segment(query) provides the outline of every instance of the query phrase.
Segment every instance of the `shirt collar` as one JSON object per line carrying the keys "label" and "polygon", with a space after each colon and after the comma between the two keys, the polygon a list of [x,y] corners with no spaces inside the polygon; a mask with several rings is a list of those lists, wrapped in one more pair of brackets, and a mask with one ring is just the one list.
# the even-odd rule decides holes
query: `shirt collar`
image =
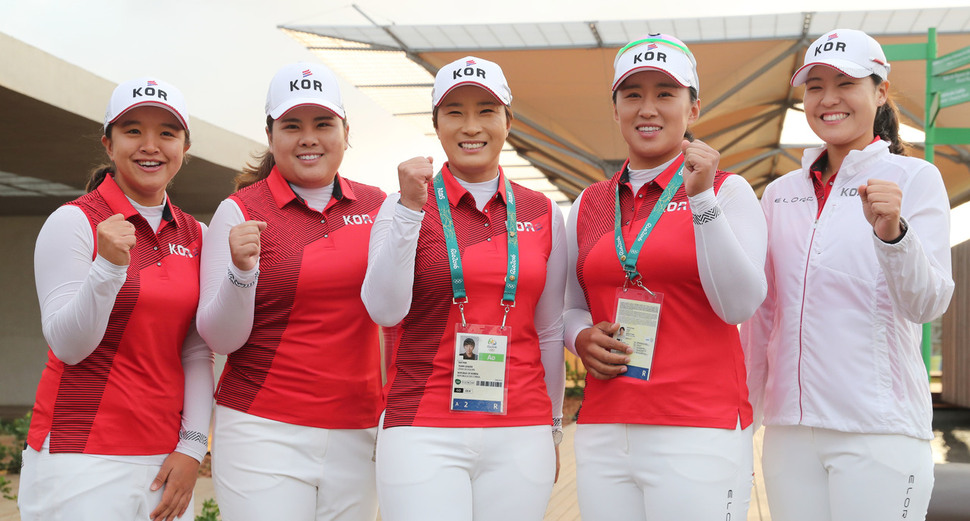
{"label": "shirt collar", "polygon": [[[121,213],[126,220],[136,215],[140,215],[114,179],[114,174],[105,174],[104,180],[98,186],[96,190],[106,202],[113,213]],[[172,222],[177,225],[173,220],[173,213],[170,204],[171,204],[166,191],[164,206],[162,214],[162,221],[167,223]]]}
{"label": "shirt collar", "polygon": [[823,174],[823,171],[828,162],[828,157],[827,150],[823,150],[821,154],[814,161],[809,169],[810,175],[815,181],[820,182]]}
{"label": "shirt collar", "polygon": [[[873,160],[885,151],[888,150],[889,142],[882,140],[879,136],[875,136],[873,140],[864,149],[850,151],[843,161],[840,171],[850,170],[849,174],[854,173],[856,167],[862,167],[869,162]],[[819,147],[807,148],[803,151],[802,160],[802,169],[806,176],[811,179],[815,176],[814,171],[819,170],[816,165],[822,157],[827,155],[827,147],[823,145]]]}
{"label": "shirt collar", "polygon": [[346,199],[353,201],[358,200],[349,181],[341,177],[339,174],[335,174],[335,181],[332,196],[333,199],[338,200]]}
{"label": "shirt collar", "polygon": [[[305,201],[295,193],[290,185],[279,171],[277,166],[274,166],[267,178],[267,183],[271,193],[278,207],[282,208],[287,204],[295,200],[305,204]],[[356,196],[349,182],[336,173],[334,180],[334,185],[330,203],[328,203],[328,207],[336,201],[346,198],[350,200],[356,200]]]}
{"label": "shirt collar", "polygon": [[[462,186],[450,171],[447,161],[441,169],[450,205],[453,207],[457,207],[462,198],[466,195],[471,198],[474,207],[474,200],[470,193]],[[506,205],[505,182],[504,170],[499,166],[498,188],[497,192],[502,203]]]}
{"label": "shirt collar", "polygon": [[[656,183],[662,188],[665,189],[684,161],[684,157],[682,153],[658,176],[652,181]],[[618,182],[622,184],[629,184],[629,160],[628,158],[618,173]]]}

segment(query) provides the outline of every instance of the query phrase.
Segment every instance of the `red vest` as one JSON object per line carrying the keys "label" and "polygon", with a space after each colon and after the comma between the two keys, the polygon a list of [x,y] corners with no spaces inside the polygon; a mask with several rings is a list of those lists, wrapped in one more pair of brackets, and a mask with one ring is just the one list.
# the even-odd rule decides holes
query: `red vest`
{"label": "red vest", "polygon": [[[643,246],[637,265],[645,287],[664,294],[650,378],[647,382],[626,376],[603,381],[587,376],[584,400],[579,418],[579,423],[616,423],[706,427],[734,429],[740,419],[743,428],[752,422],[752,410],[747,398],[745,366],[737,326],[725,323],[713,311],[703,290],[698,272],[691,211],[685,191],[680,188]],[[683,161],[681,156],[653,182],[646,183],[635,197],[627,181],[627,165],[611,179],[589,186],[583,194],[577,220],[577,276],[595,323],[612,320],[615,309],[615,290],[623,285],[624,275],[614,244],[614,215],[616,187],[620,186],[621,221],[624,241],[629,248],[663,190]],[[718,191],[728,173],[717,171],[713,187]]]}
{"label": "red vest", "polygon": [[218,404],[254,415],[292,424],[333,429],[371,428],[377,425],[382,407],[379,328],[370,319],[359,295],[366,269],[370,231],[385,194],[379,189],[336,176],[332,198],[322,213],[307,207],[274,167],[269,177],[231,195],[248,220],[262,220],[269,224],[260,236],[261,252],[252,331],[245,345],[229,355],[217,393]]}
{"label": "red vest", "polygon": [[133,207],[112,178],[108,175],[97,189],[69,203],[80,208],[89,219],[95,239],[95,257],[97,253],[96,225],[113,214],[121,213],[136,227],[136,244],[132,251],[126,281],[117,295],[104,336],[95,351],[77,365],[65,365],[50,350],[37,392],[28,439],[30,447],[40,450],[49,432],[51,454],[63,452],[120,455],[143,455],[166,454],[174,450],[178,443],[184,392],[184,377],[181,358],[184,339],[194,318],[199,296],[199,255],[202,244],[201,227],[194,218],[167,202],[157,234]]}
{"label": "red vest", "polygon": [[[431,184],[417,245],[412,303],[409,313],[394,331],[394,349],[386,387],[387,402],[384,427],[407,426],[447,427],[497,427],[551,424],[552,417],[534,320],[535,308],[545,286],[546,268],[552,245],[551,211],[557,211],[546,196],[512,182],[515,197],[519,236],[520,272],[515,305],[507,317],[512,334],[508,352],[507,393],[507,414],[502,416],[479,412],[452,412],[450,408],[454,359],[456,355],[455,326],[461,321],[457,305],[453,304],[446,246],[438,209]],[[504,174],[500,173],[499,189],[480,212],[473,197],[453,177],[446,165],[442,168],[461,256],[468,302],[463,306],[467,323],[500,325],[505,310],[498,304],[502,298],[507,265],[507,242]]]}

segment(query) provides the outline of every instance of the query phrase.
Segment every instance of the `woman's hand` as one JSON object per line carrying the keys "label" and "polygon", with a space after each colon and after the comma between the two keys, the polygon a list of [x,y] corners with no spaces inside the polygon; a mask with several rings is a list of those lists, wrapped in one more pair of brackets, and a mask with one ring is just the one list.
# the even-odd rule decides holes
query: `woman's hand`
{"label": "woman's hand", "polygon": [[150,486],[151,492],[164,488],[162,499],[150,516],[152,520],[172,521],[177,517],[181,517],[185,512],[191,500],[198,473],[200,462],[190,456],[177,452],[173,452],[167,457]]}
{"label": "woman's hand", "polygon": [[123,214],[118,213],[110,216],[96,226],[98,255],[117,266],[128,266],[131,260],[130,250],[136,245],[135,226],[124,218]]}
{"label": "woman's hand", "polygon": [[[625,364],[629,363],[630,359],[627,355],[634,351],[631,347],[611,337],[620,327],[619,323],[610,323],[605,321],[583,330],[577,336],[575,344],[577,353],[580,357],[588,373],[601,380],[609,380],[627,371]],[[622,353],[615,353],[610,350],[620,351]]]}
{"label": "woman's hand", "polygon": [[903,233],[900,222],[902,191],[895,182],[876,179],[869,179],[867,184],[858,187],[858,192],[861,198],[863,211],[867,221],[871,224],[876,235],[884,242],[892,242],[900,238]]}
{"label": "woman's hand", "polygon": [[228,241],[233,264],[241,271],[248,271],[254,268],[259,259],[260,251],[260,238],[261,232],[267,228],[267,222],[250,220],[234,226],[230,229]]}
{"label": "woman's hand", "polygon": [[683,172],[685,192],[689,196],[697,195],[712,187],[715,173],[719,162],[719,152],[700,140],[691,141],[683,140],[682,147],[685,159]]}
{"label": "woman's hand", "polygon": [[408,208],[415,211],[421,211],[428,198],[428,185],[433,182],[433,157],[415,157],[400,164],[398,168],[399,181],[401,192],[401,203]]}

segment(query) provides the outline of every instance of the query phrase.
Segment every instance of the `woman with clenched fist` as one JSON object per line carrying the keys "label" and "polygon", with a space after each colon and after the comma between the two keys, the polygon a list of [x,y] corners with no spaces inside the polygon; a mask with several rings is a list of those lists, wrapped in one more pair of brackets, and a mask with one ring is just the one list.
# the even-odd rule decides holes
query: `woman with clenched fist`
{"label": "woman with clenched fist", "polygon": [[566,345],[580,357],[588,371],[583,405],[578,418],[575,443],[579,508],[584,520],[634,519],[678,519],[682,520],[745,519],[752,482],[752,414],[744,378],[744,358],[736,325],[750,317],[765,296],[765,224],[753,191],[744,178],[719,170],[719,152],[709,145],[693,138],[688,130],[700,113],[698,66],[689,47],[672,35],[652,34],[621,47],[614,60],[613,115],[628,149],[628,160],[612,178],[590,185],[575,201],[566,226],[570,247],[566,307]]}
{"label": "woman with clenched fist", "polygon": [[98,520],[109,519],[193,519],[193,491],[200,463],[206,453],[213,391],[212,354],[197,332],[194,321],[199,293],[199,261],[205,227],[173,204],[165,191],[181,167],[190,144],[188,114],[182,92],[157,78],[143,78],[119,84],[110,98],[101,139],[111,163],[94,170],[87,186],[87,194],[58,208],[48,219],[38,237],[35,253],[35,274],[45,338],[49,345],[48,359],[37,392],[20,481],[19,508],[24,521],[56,519]]}
{"label": "woman with clenched fist", "polygon": [[349,127],[335,75],[322,64],[298,63],[282,67],[271,81],[266,104],[266,131],[269,147],[258,163],[237,177],[237,192],[221,203],[213,218],[203,256],[199,330],[215,352],[229,355],[217,392],[213,444],[213,475],[217,499],[224,518],[234,520],[373,521],[377,510],[373,456],[376,428],[382,407],[379,328],[368,316],[360,297],[371,226],[385,195],[379,188],[353,181],[338,173],[348,143]]}
{"label": "woman with clenched fist", "polygon": [[924,160],[907,156],[899,135],[899,115],[888,90],[890,66],[879,42],[859,30],[839,29],[827,32],[808,47],[803,65],[791,79],[792,86],[804,86],[804,113],[809,125],[824,145],[804,151],[801,168],[774,180],[764,191],[762,205],[768,224],[768,298],[744,329],[753,404],[763,412],[765,429],[763,463],[766,492],[773,520],[784,521],[924,519],[933,485],[932,410],[928,376],[920,353],[921,323],[933,321],[945,311],[953,291],[949,242],[949,202],[939,170]]}

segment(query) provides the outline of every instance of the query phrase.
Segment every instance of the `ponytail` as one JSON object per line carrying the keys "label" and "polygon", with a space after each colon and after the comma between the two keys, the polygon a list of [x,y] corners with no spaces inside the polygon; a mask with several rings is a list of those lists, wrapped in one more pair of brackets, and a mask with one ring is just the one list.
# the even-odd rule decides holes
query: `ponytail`
{"label": "ponytail", "polygon": [[261,154],[253,156],[255,162],[248,162],[242,171],[235,176],[234,181],[236,191],[241,189],[267,178],[274,167],[276,163],[274,157],[270,151],[266,150]]}
{"label": "ponytail", "polygon": [[105,163],[94,168],[91,172],[85,187],[85,192],[92,192],[102,183],[108,174],[114,174],[114,165],[109,163]]}
{"label": "ponytail", "polygon": [[[236,191],[251,185],[259,181],[268,177],[276,163],[274,157],[270,151],[266,150],[261,154],[254,154],[253,158],[256,162],[247,162],[243,170],[234,177],[234,187]],[[267,116],[266,121],[266,128],[270,136],[272,133],[274,119],[270,116]]]}
{"label": "ponytail", "polygon": [[[107,175],[115,173],[113,163],[107,162],[94,167],[91,171],[87,182],[85,186],[85,191],[88,193],[94,191],[104,180]],[[110,139],[113,128],[113,124],[108,124],[104,129],[104,136],[106,136]]]}
{"label": "ponytail", "polygon": [[[889,148],[891,153],[899,155],[906,155],[905,147],[906,143],[902,141],[899,135],[899,112],[897,107],[887,93],[887,98],[885,103],[877,108],[874,120],[873,133],[881,139],[890,143]],[[877,75],[873,74],[871,77],[878,88],[883,80]]]}

